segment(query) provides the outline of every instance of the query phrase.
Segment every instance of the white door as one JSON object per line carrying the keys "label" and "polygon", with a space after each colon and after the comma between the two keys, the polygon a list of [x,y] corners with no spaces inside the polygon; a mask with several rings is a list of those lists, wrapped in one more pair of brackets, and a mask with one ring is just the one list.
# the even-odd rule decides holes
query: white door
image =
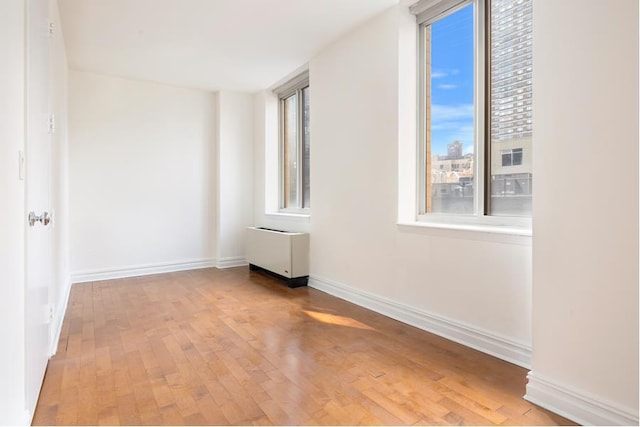
{"label": "white door", "polygon": [[48,0],[27,0],[27,56],[26,99],[27,104],[26,161],[26,215],[32,217],[27,221],[26,232],[26,399],[28,412],[33,413],[36,405],[49,356],[49,329],[50,319],[48,307],[52,268],[49,215],[50,209],[50,151],[51,131],[50,127],[52,71],[50,51]]}

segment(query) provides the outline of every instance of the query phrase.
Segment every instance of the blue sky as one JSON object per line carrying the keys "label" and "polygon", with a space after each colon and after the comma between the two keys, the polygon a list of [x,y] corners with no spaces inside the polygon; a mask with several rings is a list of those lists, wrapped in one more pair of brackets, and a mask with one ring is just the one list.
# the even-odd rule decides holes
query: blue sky
{"label": "blue sky", "polygon": [[446,145],[456,139],[463,143],[465,153],[473,152],[473,4],[462,9],[432,24],[432,51],[431,55],[432,65],[432,153],[437,154],[446,154]]}

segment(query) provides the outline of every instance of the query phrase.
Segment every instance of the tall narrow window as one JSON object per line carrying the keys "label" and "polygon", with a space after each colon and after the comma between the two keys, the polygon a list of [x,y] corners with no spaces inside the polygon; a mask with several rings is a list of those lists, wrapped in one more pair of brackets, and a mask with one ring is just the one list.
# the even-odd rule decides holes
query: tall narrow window
{"label": "tall narrow window", "polygon": [[282,134],[282,170],[283,177],[282,181],[283,187],[283,208],[298,207],[298,169],[300,165],[298,151],[298,94],[296,93],[282,100],[283,127]]}
{"label": "tall narrow window", "polygon": [[478,217],[499,216],[530,216],[532,180],[531,158],[532,118],[532,51],[531,46],[532,0],[421,0],[410,8],[418,20],[420,35],[420,151],[419,175],[420,186],[419,215],[422,219],[458,216]]}
{"label": "tall narrow window", "polygon": [[302,142],[301,154],[302,160],[302,208],[310,208],[310,101],[309,88],[308,86],[301,90],[302,100],[302,130],[301,134]]}
{"label": "tall narrow window", "polygon": [[280,102],[280,180],[281,193],[280,210],[287,212],[306,212],[310,207],[310,98],[308,76],[307,74],[297,77],[276,90],[279,96]]}
{"label": "tall narrow window", "polygon": [[435,21],[423,26],[426,67],[425,86],[426,93],[425,112],[427,125],[425,129],[426,190],[425,207],[426,212],[439,213],[463,213],[470,214],[474,212],[474,106],[474,4],[466,4]]}

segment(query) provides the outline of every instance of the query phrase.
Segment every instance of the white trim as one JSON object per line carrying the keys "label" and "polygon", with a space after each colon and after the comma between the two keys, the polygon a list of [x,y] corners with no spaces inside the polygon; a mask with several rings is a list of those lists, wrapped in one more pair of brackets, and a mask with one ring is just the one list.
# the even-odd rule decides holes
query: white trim
{"label": "white trim", "polygon": [[303,64],[270,86],[267,90],[272,93],[276,92],[276,88],[280,87],[284,85],[289,81],[293,79],[297,76],[305,73],[309,73],[309,62]]}
{"label": "white trim", "polygon": [[61,333],[64,319],[67,309],[71,288],[71,280],[69,279],[66,284],[66,286],[62,300],[63,303],[56,308],[56,312],[52,321],[52,326],[50,330],[50,344],[49,357],[51,358],[56,354]]}
{"label": "white trim", "polygon": [[217,269],[222,269],[236,267],[249,265],[246,259],[244,256],[236,256],[234,257],[227,257],[218,259],[216,265]]}
{"label": "white trim", "polygon": [[522,367],[529,368],[531,360],[531,347],[527,345],[479,328],[397,302],[323,278],[311,275],[309,279],[308,286],[369,309],[384,315],[432,333],[499,358]]}
{"label": "white trim", "polygon": [[310,220],[310,214],[303,214],[287,212],[270,212],[265,214],[265,219],[282,220],[292,221],[299,222],[304,222],[308,223]]}
{"label": "white trim", "polygon": [[485,231],[495,233],[510,234],[528,236],[532,236],[532,219],[529,217],[514,217],[492,216],[470,215],[459,215],[435,213],[419,214],[416,223],[429,227],[449,228],[458,229],[466,229],[478,231]]}
{"label": "white trim", "polygon": [[639,425],[638,413],[610,402],[606,402],[602,399],[589,394],[558,383],[533,372],[529,372],[525,398],[528,401],[552,411],[583,425]]}
{"label": "white trim", "polygon": [[33,422],[33,418],[35,414],[35,408],[33,412],[31,412],[25,409],[23,412],[22,417],[23,422],[16,424],[18,425],[27,426],[31,426]]}
{"label": "white trim", "polygon": [[273,93],[277,95],[282,99],[290,96],[296,92],[296,90],[300,89],[304,87],[309,86],[309,72],[308,67],[306,70],[273,89]]}
{"label": "white trim", "polygon": [[195,269],[216,267],[216,259],[201,259],[199,260],[187,261],[172,263],[165,263],[151,264],[118,268],[81,271],[72,273],[71,280],[71,284],[116,279],[165,273]]}
{"label": "white trim", "polygon": [[427,22],[432,22],[443,15],[451,13],[450,10],[461,6],[461,4],[470,1],[468,0],[420,0],[409,7],[410,13],[416,16],[418,24],[421,24]]}
{"label": "white trim", "polygon": [[403,232],[441,237],[460,238],[467,240],[475,240],[511,244],[515,244],[525,246],[531,246],[532,240],[532,236],[514,229],[509,230],[504,228],[500,228],[480,226],[476,227],[460,225],[430,224],[422,222],[417,222],[403,221],[396,224],[399,231]]}
{"label": "white trim", "polygon": [[300,217],[304,217],[309,218],[310,216],[310,212],[311,212],[310,208],[281,208],[276,214],[288,216],[290,215]]}

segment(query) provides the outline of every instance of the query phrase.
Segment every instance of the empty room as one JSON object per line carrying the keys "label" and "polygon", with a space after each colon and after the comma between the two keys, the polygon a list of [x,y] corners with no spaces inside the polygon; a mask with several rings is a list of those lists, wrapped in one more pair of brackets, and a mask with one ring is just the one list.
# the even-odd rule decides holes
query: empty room
{"label": "empty room", "polygon": [[637,0],[25,0],[1,0],[0,5],[0,278],[0,425],[638,425],[639,7]]}

